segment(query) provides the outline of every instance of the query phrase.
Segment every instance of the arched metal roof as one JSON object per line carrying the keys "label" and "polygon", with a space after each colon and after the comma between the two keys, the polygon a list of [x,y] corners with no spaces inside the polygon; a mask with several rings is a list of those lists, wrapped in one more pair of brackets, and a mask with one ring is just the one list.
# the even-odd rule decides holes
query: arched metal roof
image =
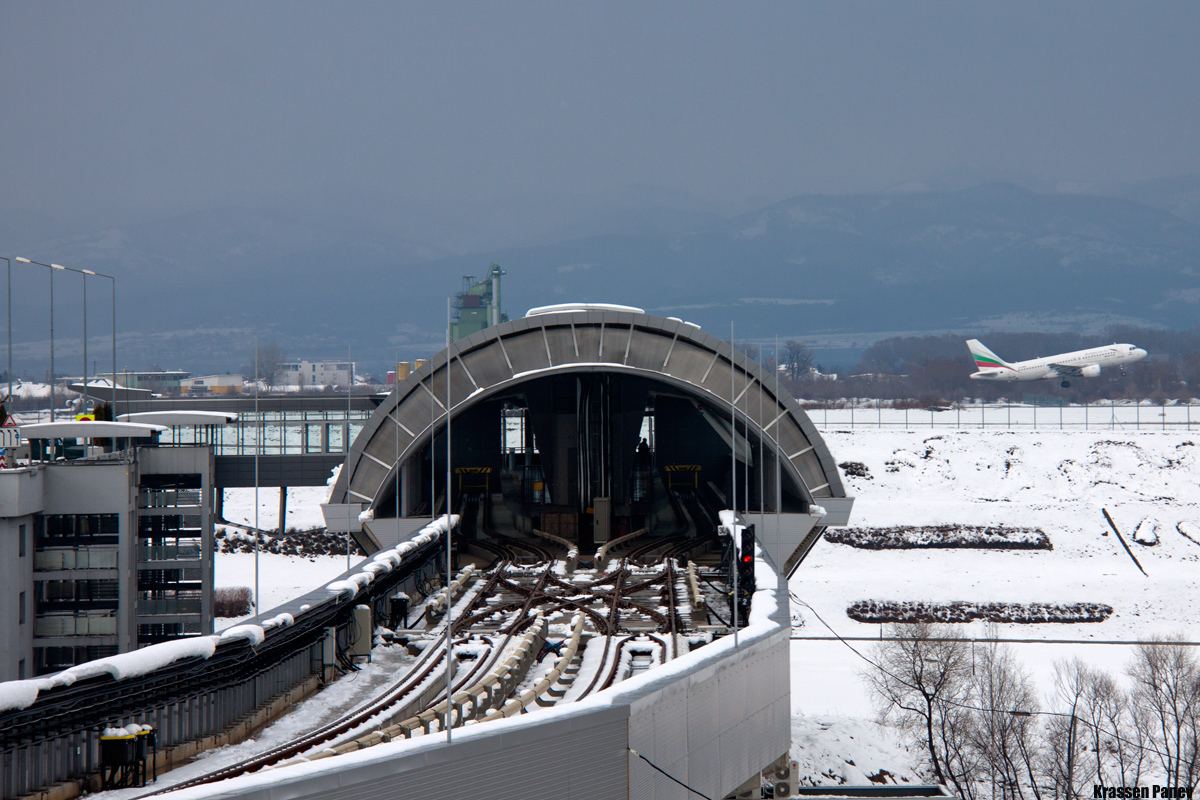
{"label": "arched metal roof", "polygon": [[[490,327],[455,343],[404,379],[374,412],[355,439],[331,495],[331,503],[365,503],[372,509],[396,480],[399,466],[428,441],[431,430],[445,425],[448,360],[451,414],[457,415],[474,404],[532,379],[555,374],[607,371],[638,375],[688,392],[715,405],[729,408],[731,359],[733,366],[733,393],[741,416],[747,417],[752,428],[773,449],[777,438],[781,463],[801,487],[808,501],[846,496],[833,457],[807,415],[784,389],[776,397],[773,377],[749,357],[690,323],[646,314],[608,310],[585,310],[525,317]],[[431,397],[436,416],[431,420]]]}

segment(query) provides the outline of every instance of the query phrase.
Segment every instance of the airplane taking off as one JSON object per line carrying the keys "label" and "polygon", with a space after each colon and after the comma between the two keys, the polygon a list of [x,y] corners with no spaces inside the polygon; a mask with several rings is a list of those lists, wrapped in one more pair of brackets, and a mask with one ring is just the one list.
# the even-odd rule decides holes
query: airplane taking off
{"label": "airplane taking off", "polygon": [[1148,352],[1131,344],[1115,344],[1025,361],[1010,363],[998,357],[978,340],[967,340],[967,345],[979,370],[969,376],[974,380],[1025,381],[1062,378],[1061,387],[1066,388],[1070,386],[1068,378],[1099,376],[1102,367],[1120,366],[1124,375],[1124,365],[1145,358]]}

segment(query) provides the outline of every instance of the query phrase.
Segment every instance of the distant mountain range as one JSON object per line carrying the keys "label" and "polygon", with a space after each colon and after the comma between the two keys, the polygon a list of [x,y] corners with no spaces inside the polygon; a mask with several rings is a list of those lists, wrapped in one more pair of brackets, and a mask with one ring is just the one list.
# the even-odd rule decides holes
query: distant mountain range
{"label": "distant mountain range", "polygon": [[690,320],[723,337],[734,319],[738,338],[807,337],[819,342],[868,341],[888,331],[1093,330],[1115,321],[1163,327],[1194,327],[1200,312],[1200,177],[1142,183],[1115,196],[1032,191],[1010,184],[984,184],[959,190],[843,195],[802,195],[733,217],[673,196],[615,200],[599,207],[546,203],[537,222],[514,212],[509,236],[494,217],[470,236],[455,235],[453,225],[416,211],[386,213],[380,204],[346,203],[327,213],[266,206],[223,208],[66,237],[47,236],[45,220],[0,219],[0,245],[19,253],[110,272],[118,277],[121,367],[144,368],[155,364],[199,370],[234,370],[247,361],[255,332],[298,357],[341,357],[352,344],[354,358],[377,371],[393,360],[427,355],[443,341],[445,298],[460,287],[462,274],[482,274],[494,260],[505,267],[504,304],[511,317],[537,305],[572,301],[619,302]]}

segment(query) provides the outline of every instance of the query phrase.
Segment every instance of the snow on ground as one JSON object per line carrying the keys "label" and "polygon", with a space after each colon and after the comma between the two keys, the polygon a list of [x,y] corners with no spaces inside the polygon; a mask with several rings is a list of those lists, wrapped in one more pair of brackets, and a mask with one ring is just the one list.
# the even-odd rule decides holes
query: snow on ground
{"label": "snow on ground", "polygon": [[[292,528],[302,529],[316,527],[324,527],[325,523],[319,504],[326,503],[329,487],[292,487],[287,489],[287,512],[285,529]],[[231,523],[254,526],[254,488],[226,488],[224,492],[223,516]],[[262,530],[273,531],[278,530],[279,495],[280,490],[277,486],[258,489],[258,527]]]}
{"label": "snow on ground", "polygon": [[[866,465],[870,478],[842,476],[848,493],[857,497],[850,522],[853,527],[953,524],[1041,527],[1054,545],[1051,551],[956,550],[867,550],[822,541],[817,545],[790,582],[792,594],[813,608],[792,604],[799,621],[792,645],[793,722],[809,730],[824,718],[857,720],[868,727],[875,714],[859,674],[867,665],[849,646],[868,656],[881,626],[851,621],[845,609],[856,600],[1106,602],[1114,607],[1113,615],[1102,623],[998,625],[1000,638],[1037,640],[1010,644],[1044,696],[1051,691],[1054,661],[1078,656],[1119,676],[1134,653],[1128,643],[1181,632],[1191,641],[1200,640],[1200,623],[1191,609],[1200,586],[1200,437],[1197,432],[913,430],[823,431],[836,462],[858,461]],[[1106,524],[1100,509],[1107,508],[1148,576],[1142,574]],[[898,760],[886,769],[900,775],[906,768],[901,751],[888,750],[885,737],[874,743]],[[968,636],[984,636],[984,622],[964,626]],[[798,735],[792,753],[798,760],[806,751]],[[1055,643],[1050,640],[1081,640],[1088,643]],[[829,628],[851,641],[837,641]]]}
{"label": "snow on ground", "polygon": [[915,759],[898,739],[894,731],[871,721],[834,715],[792,716],[792,758],[797,761],[801,785],[827,785],[836,784],[867,785],[873,783],[903,783],[922,784],[926,782],[908,765]]}
{"label": "snow on ground", "polygon": [[[791,581],[791,589],[842,635],[876,635],[877,626],[853,622],[844,611],[855,600],[1106,602],[1114,606],[1113,616],[1101,623],[1018,625],[1001,626],[1004,637],[1132,640],[1181,632],[1200,639],[1200,622],[1191,611],[1200,582],[1200,447],[1200,436],[1178,433],[956,431],[941,433],[861,430],[823,434],[836,460],[865,463],[871,477],[844,477],[848,493],[856,496],[852,526],[963,524],[1037,527],[1047,532],[1053,547],[1051,551],[953,550],[906,550],[872,551],[821,542]],[[1101,509],[1107,507],[1148,577],[1143,576],[1102,517]],[[802,609],[807,634],[827,634],[811,613]],[[969,630],[982,635],[983,623],[973,623]]]}
{"label": "snow on ground", "polygon": [[[262,610],[266,611],[324,585],[347,570],[345,556],[316,556],[308,558],[267,553],[259,553],[259,584],[262,595]],[[216,588],[242,586],[254,588],[254,555],[242,553],[216,553],[215,558],[215,577],[214,584]],[[233,626],[246,617],[214,620],[217,631]],[[366,559],[361,556],[351,556],[351,565],[358,565]]]}

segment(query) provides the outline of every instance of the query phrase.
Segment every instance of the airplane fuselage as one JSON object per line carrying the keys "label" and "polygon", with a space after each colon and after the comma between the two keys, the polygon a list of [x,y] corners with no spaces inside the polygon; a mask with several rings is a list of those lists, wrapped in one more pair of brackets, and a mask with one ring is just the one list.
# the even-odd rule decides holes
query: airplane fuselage
{"label": "airplane fuselage", "polygon": [[978,380],[1007,381],[1025,381],[1077,377],[1096,377],[1102,368],[1120,366],[1138,361],[1146,356],[1146,351],[1129,344],[1115,344],[1019,362],[998,364],[991,367],[981,367],[969,377]]}

